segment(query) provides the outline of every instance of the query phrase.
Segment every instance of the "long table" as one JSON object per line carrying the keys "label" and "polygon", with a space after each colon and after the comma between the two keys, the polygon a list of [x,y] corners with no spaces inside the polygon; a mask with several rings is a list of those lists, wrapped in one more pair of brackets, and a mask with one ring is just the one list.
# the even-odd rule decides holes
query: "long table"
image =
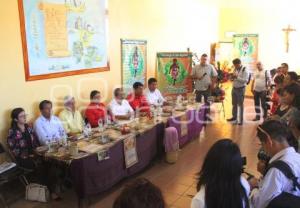
{"label": "long table", "polygon": [[[180,145],[181,147],[185,144],[198,136],[203,128],[204,114],[204,110],[205,106],[202,106],[198,111],[191,107],[185,112],[178,112],[173,116],[169,118],[165,118],[156,122],[146,129],[136,133],[136,148],[138,160],[138,163],[129,168],[125,168],[125,163],[123,141],[122,139],[114,142],[108,149],[109,155],[109,159],[99,161],[97,154],[93,154],[77,159],[67,160],[70,170],[71,176],[75,190],[80,200],[89,196],[101,193],[109,189],[114,185],[126,178],[140,172],[148,166],[156,157],[160,157],[163,155],[164,147],[163,148],[164,130],[167,127],[172,126],[176,128],[178,132]],[[181,137],[181,117],[185,115],[190,122],[187,123],[187,134]]]}
{"label": "long table", "polygon": [[138,159],[138,163],[130,168],[126,169],[125,162],[123,144],[122,140],[118,142],[109,149],[109,160],[98,161],[96,154],[77,160],[73,160],[70,167],[71,169],[71,173],[75,188],[77,193],[80,198],[84,198],[87,196],[96,194],[107,190],[124,178],[131,176],[139,172],[145,168],[154,159],[158,152],[158,143],[162,143],[163,136],[164,130],[164,124],[160,123],[153,128],[136,137],[136,147]]}

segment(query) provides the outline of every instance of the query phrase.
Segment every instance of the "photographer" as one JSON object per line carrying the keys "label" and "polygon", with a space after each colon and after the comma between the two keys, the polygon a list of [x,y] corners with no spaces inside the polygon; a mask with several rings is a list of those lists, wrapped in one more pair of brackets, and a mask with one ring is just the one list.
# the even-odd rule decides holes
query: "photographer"
{"label": "photographer", "polygon": [[[232,96],[232,118],[226,120],[229,122],[231,122],[234,124],[243,125],[244,105],[245,92],[246,86],[249,81],[249,73],[247,69],[242,64],[240,59],[235,59],[234,58],[233,63],[235,69],[232,77],[233,81]],[[238,109],[240,109],[239,113],[238,115]],[[238,116],[239,114],[239,118],[238,120]]]}
{"label": "photographer", "polygon": [[198,175],[197,188],[197,193],[192,200],[191,208],[249,208],[249,203],[248,198],[250,190],[249,185],[244,177],[242,177],[243,167],[245,163],[240,151],[238,145],[229,139],[221,139],[212,146],[205,157],[202,167]]}
{"label": "photographer", "polygon": [[296,152],[294,148],[290,146],[287,139],[289,135],[287,127],[279,121],[271,120],[263,123],[262,125],[258,126],[257,135],[262,144],[263,151],[270,157],[270,161],[264,166],[260,164],[262,161],[259,162],[259,171],[264,175],[259,185],[258,184],[258,179],[253,178],[249,180],[250,185],[253,190],[251,198],[251,202],[255,208],[278,207],[300,207],[299,200],[300,195],[299,182],[296,177],[300,177],[300,155]]}

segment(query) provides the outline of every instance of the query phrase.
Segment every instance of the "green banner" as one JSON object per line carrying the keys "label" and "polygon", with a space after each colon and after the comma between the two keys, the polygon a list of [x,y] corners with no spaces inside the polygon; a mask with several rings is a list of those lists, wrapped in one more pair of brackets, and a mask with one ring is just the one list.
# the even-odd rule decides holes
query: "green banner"
{"label": "green banner", "polygon": [[122,85],[124,89],[125,93],[127,93],[132,89],[132,85],[136,82],[140,82],[144,84],[145,84],[146,80],[147,70],[146,72],[147,62],[147,41],[143,40],[129,40],[121,39],[121,57],[122,79]]}
{"label": "green banner", "polygon": [[158,87],[162,93],[162,94],[166,96],[171,95],[176,95],[189,93],[192,92],[192,81],[190,76],[192,67],[192,54],[185,52],[174,52],[170,53],[164,52],[166,53],[157,53],[157,58],[156,77],[158,81]]}

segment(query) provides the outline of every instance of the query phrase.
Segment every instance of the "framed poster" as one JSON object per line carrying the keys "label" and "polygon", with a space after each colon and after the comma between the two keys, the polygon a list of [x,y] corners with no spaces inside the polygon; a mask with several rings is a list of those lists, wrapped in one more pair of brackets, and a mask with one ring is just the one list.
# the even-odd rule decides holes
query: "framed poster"
{"label": "framed poster", "polygon": [[172,96],[182,94],[184,95],[193,91],[192,84],[191,76],[190,76],[192,68],[192,53],[184,52],[173,52],[169,53],[165,52],[163,53],[157,53],[157,58],[156,77],[158,81],[158,87],[164,96]]}
{"label": "framed poster", "polygon": [[244,66],[248,67],[248,68],[252,73],[256,67],[256,63],[258,59],[258,34],[235,34],[237,35],[233,35],[233,53],[234,58],[240,58]]}
{"label": "framed poster", "polygon": [[122,85],[124,89],[124,92],[127,93],[132,90],[132,85],[136,82],[140,82],[144,84],[146,83],[147,71],[147,41],[145,40],[131,40],[121,39],[121,65],[122,73],[121,72],[122,79]]}
{"label": "framed poster", "polygon": [[49,0],[45,1],[41,0],[18,0],[23,51],[25,73],[26,81],[45,79],[59,77],[109,70],[107,50],[106,25],[106,0]]}
{"label": "framed poster", "polygon": [[131,167],[138,162],[138,160],[136,148],[136,140],[135,136],[129,136],[123,140],[124,148],[124,152],[125,162],[126,168],[130,168]]}

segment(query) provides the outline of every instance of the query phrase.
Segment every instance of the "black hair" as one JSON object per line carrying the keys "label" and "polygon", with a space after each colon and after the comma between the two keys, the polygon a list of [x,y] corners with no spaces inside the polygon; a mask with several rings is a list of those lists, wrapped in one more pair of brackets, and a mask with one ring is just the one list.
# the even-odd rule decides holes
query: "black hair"
{"label": "black hair", "polygon": [[204,54],[201,55],[201,57],[206,57],[204,58],[208,57],[208,55],[204,53]]}
{"label": "black hair", "polygon": [[133,85],[133,89],[135,89],[135,90],[139,88],[139,87],[143,87],[144,85],[140,82],[135,82]]}
{"label": "black hair", "polygon": [[257,136],[261,142],[265,143],[268,137],[268,135],[271,139],[281,143],[286,142],[287,142],[288,136],[289,136],[289,132],[286,124],[281,122],[277,120],[270,120],[266,121],[262,124],[258,126],[257,131]]}
{"label": "black hair", "polygon": [[96,90],[92,90],[94,91],[91,91],[90,96],[90,100],[91,100],[98,94],[100,94],[100,91]]}
{"label": "black hair", "polygon": [[117,97],[122,89],[120,88],[116,88],[114,91],[114,96]]}
{"label": "black hair", "polygon": [[39,109],[42,110],[44,109],[45,105],[50,104],[52,107],[52,102],[48,100],[44,100],[42,101],[41,101],[39,105]]}
{"label": "black hair", "polygon": [[16,130],[18,128],[17,123],[18,117],[20,113],[24,112],[24,109],[22,108],[16,108],[12,110],[11,115],[11,129]]}
{"label": "black hair", "polygon": [[241,64],[241,60],[238,58],[235,59],[231,62],[234,64]]}
{"label": "black hair", "polygon": [[296,111],[292,116],[291,114],[290,122],[292,122],[295,127],[300,131],[300,111]]}
{"label": "black hair", "polygon": [[289,65],[286,63],[282,63],[281,65],[285,67],[289,68]]}
{"label": "black hair", "polygon": [[156,78],[149,78],[148,81],[148,85],[149,85],[158,81],[157,80]]}
{"label": "black hair", "polygon": [[282,84],[284,81],[284,75],[277,75],[274,79],[274,83],[277,84]]}
{"label": "black hair", "polygon": [[285,92],[286,92],[290,94],[294,95],[294,100],[292,104],[294,107],[299,108],[300,108],[300,86],[298,84],[294,83],[291,84],[283,88],[282,93]]}
{"label": "black hair", "polygon": [[296,72],[292,71],[287,73],[289,74],[287,75],[289,75],[291,80],[297,82],[298,80],[298,74]]}
{"label": "black hair", "polygon": [[206,156],[203,163],[201,171],[199,173],[199,177],[197,185],[198,192],[201,188],[201,187],[205,188],[205,203],[207,208],[243,208],[245,203],[247,208],[249,205],[248,199],[245,188],[241,185],[241,175],[243,171],[243,159],[239,147],[232,140],[228,139],[223,139],[218,141],[211,147]]}
{"label": "black hair", "polygon": [[163,197],[163,196],[159,188],[146,179],[142,178],[134,180],[132,183],[126,185],[125,187],[115,201],[113,205],[113,208],[163,208],[165,207],[165,203]]}

